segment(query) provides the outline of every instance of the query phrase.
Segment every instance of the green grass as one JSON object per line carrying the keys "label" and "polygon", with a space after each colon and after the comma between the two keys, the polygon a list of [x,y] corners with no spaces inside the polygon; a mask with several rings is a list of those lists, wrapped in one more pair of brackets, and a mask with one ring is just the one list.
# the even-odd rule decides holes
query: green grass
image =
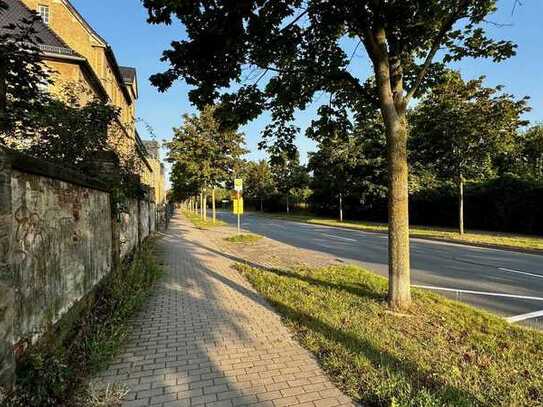
{"label": "green grass", "polygon": [[[147,241],[134,255],[131,262],[123,265],[122,270],[106,278],[96,289],[94,295],[88,299],[75,316],[74,321],[66,322],[70,317],[64,317],[55,327],[51,327],[37,344],[30,347],[18,363],[15,390],[2,405],[32,407],[65,406],[80,406],[95,405],[88,400],[101,399],[104,395],[94,393],[85,386],[85,381],[94,373],[105,367],[115,356],[130,331],[130,317],[138,311],[148,297],[155,282],[160,277],[162,270],[152,253],[152,241]],[[109,389],[115,393],[123,394],[115,389]],[[60,342],[58,336],[64,338]]]}
{"label": "green grass", "polygon": [[[477,231],[467,232],[461,236],[456,230],[436,227],[412,226],[410,229],[410,236],[414,237],[435,239],[470,244],[480,245],[510,249],[518,249],[539,251],[543,251],[543,237],[532,236],[528,235],[520,235],[496,232]],[[388,230],[388,225],[384,223],[369,222],[363,221],[348,221],[340,222],[334,219],[317,217],[306,215],[275,215],[269,215],[278,218],[311,224],[330,226],[374,232],[386,233]]]}
{"label": "green grass", "polygon": [[210,216],[206,222],[201,218],[199,214],[194,213],[187,210],[183,210],[182,212],[185,217],[196,227],[202,229],[210,228],[215,227],[222,226],[226,225],[226,223],[217,219],[214,224]]}
{"label": "green grass", "polygon": [[253,243],[263,238],[261,236],[253,234],[238,234],[240,235],[235,235],[225,238],[226,241],[233,243]]}
{"label": "green grass", "polygon": [[386,300],[387,280],[355,266],[302,269],[291,271],[269,271],[238,264],[237,268],[276,309],[302,345],[313,353],[330,376],[346,393],[366,406],[438,407],[445,406],[543,406],[543,333],[511,325],[500,318],[429,292],[414,290],[412,307],[404,316],[387,311]]}

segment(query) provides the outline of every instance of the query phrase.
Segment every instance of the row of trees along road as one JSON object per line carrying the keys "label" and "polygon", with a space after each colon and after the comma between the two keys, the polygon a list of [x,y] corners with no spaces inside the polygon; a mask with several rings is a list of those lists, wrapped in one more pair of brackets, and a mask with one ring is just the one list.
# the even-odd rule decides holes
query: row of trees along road
{"label": "row of trees along road", "polygon": [[[409,253],[408,186],[407,144],[408,138],[408,107],[413,97],[422,97],[441,74],[446,63],[468,57],[487,57],[497,62],[514,55],[515,47],[510,41],[493,40],[485,34],[486,17],[496,9],[496,0],[447,0],[361,1],[341,0],[325,2],[318,0],[219,2],[174,0],[166,2],[144,0],[143,4],[148,10],[150,23],[171,24],[174,17],[184,24],[188,39],[174,42],[171,49],[165,51],[163,57],[172,67],[166,71],[152,76],[152,82],[161,90],[167,90],[177,78],[183,78],[195,88],[189,94],[191,101],[201,107],[221,99],[222,107],[220,114],[223,124],[235,127],[256,117],[265,110],[271,111],[272,122],[264,133],[266,144],[288,145],[293,142],[297,130],[292,126],[295,110],[304,108],[314,100],[314,95],[323,92],[331,96],[331,106],[336,110],[347,110],[362,116],[372,106],[380,109],[385,129],[387,150],[389,210],[389,306],[394,310],[406,309],[411,303]],[[360,44],[365,50],[374,74],[366,78],[358,76],[364,69],[364,59],[356,56]],[[232,91],[224,90],[234,83]]]}
{"label": "row of trees along road", "polygon": [[206,210],[207,194],[211,189],[212,214],[213,222],[216,222],[215,192],[216,188],[230,182],[240,173],[241,157],[247,152],[244,148],[244,135],[232,129],[221,129],[220,124],[215,117],[216,106],[205,106],[198,115],[184,115],[184,122],[182,126],[175,129],[173,139],[165,145],[169,148],[168,160],[173,163],[171,178],[173,189],[172,193],[175,198],[182,201],[189,199],[194,201],[196,195],[200,196],[200,206],[202,218],[206,220],[207,214]]}

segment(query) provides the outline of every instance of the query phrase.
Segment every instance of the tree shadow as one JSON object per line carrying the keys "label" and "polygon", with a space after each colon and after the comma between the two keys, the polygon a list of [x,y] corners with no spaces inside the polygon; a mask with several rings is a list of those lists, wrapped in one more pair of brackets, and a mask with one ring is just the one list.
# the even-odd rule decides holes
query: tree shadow
{"label": "tree shadow", "polygon": [[[332,326],[325,322],[306,313],[295,309],[284,303],[269,298],[265,298],[241,286],[230,280],[226,279],[212,271],[206,269],[206,272],[244,295],[249,296],[260,302],[266,302],[283,317],[323,336],[328,340],[341,344],[351,353],[362,354],[376,369],[388,371],[397,372],[404,376],[413,387],[419,390],[427,389],[439,395],[442,399],[443,405],[457,405],[472,406],[481,404],[476,396],[467,391],[448,384],[432,376],[432,372],[426,371],[413,361],[399,358],[391,353],[377,347],[369,340],[350,334]],[[298,278],[292,273],[275,270],[267,271],[281,276]],[[341,286],[332,284],[333,288],[342,290]],[[317,353],[316,358],[323,357]],[[373,400],[364,400],[370,402]]]}
{"label": "tree shadow", "polygon": [[236,256],[219,251],[211,247],[199,243],[191,242],[191,244],[218,255],[229,260],[255,268],[276,274],[276,275],[300,280],[310,284],[337,290],[346,291],[354,295],[371,299],[377,301],[386,301],[386,293],[380,294],[361,285],[355,285],[337,284],[324,280],[282,269],[269,267],[245,259],[241,257]]}
{"label": "tree shadow", "polygon": [[[398,357],[393,354],[375,346],[371,341],[338,329],[311,315],[295,309],[284,303],[269,298],[265,298],[255,291],[251,290],[224,276],[208,268],[202,268],[203,272],[215,279],[257,302],[266,305],[277,312],[283,317],[330,340],[344,346],[350,353],[361,354],[377,369],[399,373],[407,380],[412,387],[418,390],[427,389],[436,395],[444,405],[451,405],[472,406],[481,404],[476,396],[467,391],[446,383],[432,376],[432,372],[421,368],[416,362]],[[296,279],[317,286],[348,292],[354,295],[381,302],[385,302],[385,294],[381,295],[363,287],[356,287],[332,283],[290,271],[266,267],[245,260],[239,257],[223,253],[197,242],[189,242],[192,245],[239,263],[246,264],[252,267],[281,277]],[[380,404],[376,395],[366,393],[369,399],[364,402]],[[323,357],[317,353],[316,358]]]}
{"label": "tree shadow", "polygon": [[[341,344],[350,352],[363,355],[376,369],[401,373],[413,387],[418,390],[427,389],[439,396],[443,405],[454,405],[471,406],[480,405],[480,402],[476,396],[467,391],[448,384],[432,376],[432,372],[423,370],[416,362],[405,359],[401,359],[389,352],[377,347],[369,340],[350,334],[332,326],[325,322],[306,313],[295,309],[284,303],[268,298],[269,302],[283,317],[323,336],[328,340]],[[322,355],[316,354],[318,358]]]}

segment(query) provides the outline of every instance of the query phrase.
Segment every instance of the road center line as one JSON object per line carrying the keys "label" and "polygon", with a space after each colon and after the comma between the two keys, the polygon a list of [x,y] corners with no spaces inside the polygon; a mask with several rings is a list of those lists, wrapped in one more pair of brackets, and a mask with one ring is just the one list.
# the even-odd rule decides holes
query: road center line
{"label": "road center line", "polygon": [[413,285],[413,287],[418,288],[433,290],[452,292],[462,293],[469,294],[490,296],[499,297],[512,298],[530,300],[539,301],[543,301],[543,297],[537,297],[517,295],[501,293],[480,291],[476,291],[459,289],[431,286],[417,285]]}
{"label": "road center line", "polygon": [[502,267],[498,267],[499,270],[508,272],[513,273],[525,275],[538,278],[543,278],[543,275],[526,272],[512,269]]}
{"label": "road center line", "polygon": [[333,235],[322,233],[321,234],[322,236],[326,236],[327,237],[336,239],[341,240],[353,242],[357,242],[357,240],[355,239],[349,238]]}
{"label": "road center line", "polygon": [[507,321],[511,323],[516,322],[522,321],[539,317],[543,316],[543,310],[539,311],[537,311],[529,313],[519,315],[506,318]]}

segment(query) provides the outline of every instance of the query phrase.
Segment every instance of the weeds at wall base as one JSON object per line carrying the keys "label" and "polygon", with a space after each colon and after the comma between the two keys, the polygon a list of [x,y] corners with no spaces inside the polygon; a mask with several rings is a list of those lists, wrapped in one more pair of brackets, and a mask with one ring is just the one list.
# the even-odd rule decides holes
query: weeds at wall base
{"label": "weeds at wall base", "polygon": [[1,407],[45,407],[52,406],[83,407],[108,404],[96,404],[96,400],[104,400],[104,398],[121,397],[126,393],[121,389],[109,389],[106,395],[86,386],[86,380],[94,373],[105,367],[115,355],[128,332],[129,327],[128,318],[139,310],[147,298],[154,283],[160,276],[162,272],[152,253],[153,242],[150,238],[134,255],[131,261],[124,263],[121,269],[103,280],[92,293],[83,299],[54,327],[50,327],[37,344],[28,345],[28,349],[18,361],[15,390],[0,401]]}

